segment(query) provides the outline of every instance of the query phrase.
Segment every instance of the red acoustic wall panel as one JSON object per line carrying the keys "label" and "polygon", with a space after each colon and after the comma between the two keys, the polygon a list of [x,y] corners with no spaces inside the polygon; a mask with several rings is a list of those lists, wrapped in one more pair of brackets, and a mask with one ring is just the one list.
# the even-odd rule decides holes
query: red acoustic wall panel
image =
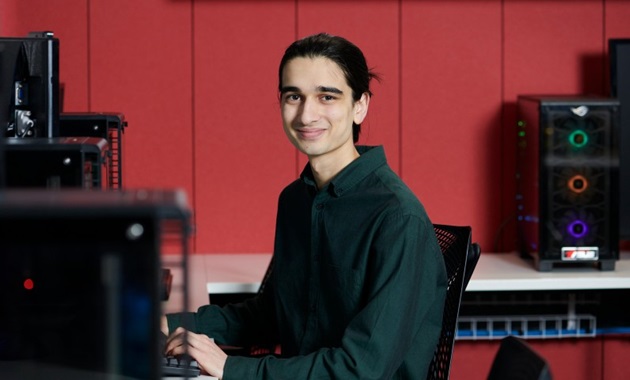
{"label": "red acoustic wall panel", "polygon": [[233,252],[270,251],[277,192],[297,175],[307,160],[288,145],[281,130],[276,93],[278,61],[285,47],[296,38],[321,31],[347,36],[364,50],[371,65],[384,79],[374,84],[374,96],[360,143],[384,145],[391,165],[417,193],[436,222],[471,225],[485,252],[514,249],[515,143],[514,129],[516,96],[523,93],[607,93],[606,38],[630,36],[630,3],[619,1],[444,1],[320,1],[308,0],[240,1],[174,0],[98,1],[94,0],[30,1],[6,0],[2,2],[2,35],[23,35],[33,30],[51,30],[61,39],[61,81],[65,88],[64,111],[112,111],[125,113],[129,126],[124,137],[124,182],[131,187],[181,187],[187,191],[194,206],[200,252]]}
{"label": "red acoustic wall panel", "polygon": [[[399,148],[400,128],[399,57],[399,4],[394,1],[377,1],[368,3],[350,0],[342,1],[310,1],[298,1],[297,24],[299,37],[321,32],[325,32],[347,38],[358,46],[364,52],[368,65],[373,71],[381,76],[381,81],[372,81],[371,86],[373,94],[367,118],[363,124],[359,144],[368,145],[384,145],[389,165],[397,172],[400,172]],[[303,155],[300,159],[301,166],[307,162]]]}
{"label": "red acoustic wall panel", "polygon": [[194,208],[193,177],[192,61],[191,1],[145,0],[90,1],[89,21],[90,25],[90,111],[123,113],[128,123],[123,139],[123,174],[126,188],[147,187],[170,188],[183,188],[190,196],[189,202]]}
{"label": "red acoustic wall panel", "polygon": [[272,250],[277,200],[280,190],[297,176],[295,151],[283,132],[277,95],[278,65],[284,50],[294,38],[295,22],[293,1],[197,1],[194,6],[194,36],[195,182],[198,252],[268,252]]}
{"label": "red acoustic wall panel", "polygon": [[548,361],[554,379],[594,379],[609,380],[605,377],[602,377],[602,369],[606,367],[607,359],[601,355],[603,341],[601,337],[595,339],[569,339],[547,340],[536,340],[528,341],[534,350]]}
{"label": "red acoustic wall panel", "polygon": [[604,359],[604,362],[602,368],[602,380],[624,380],[628,379],[630,373],[630,369],[628,365],[628,353],[630,353],[630,340],[627,335],[621,335],[614,337],[607,337],[603,342],[601,354]]}
{"label": "red acoustic wall panel", "polygon": [[13,0],[14,1],[3,1],[0,10],[0,36],[13,36],[17,30],[19,30],[18,26],[22,19],[17,17],[20,13],[17,1]]}
{"label": "red acoustic wall panel", "polygon": [[486,380],[490,370],[492,363],[500,344],[499,340],[489,340],[467,341],[456,340],[455,343],[451,360],[450,379],[475,380]]}
{"label": "red acoustic wall panel", "polygon": [[630,19],[630,4],[626,1],[604,1],[604,13],[605,17],[604,22],[604,30],[606,39],[611,38],[630,38]]}
{"label": "red acoustic wall panel", "polygon": [[479,242],[485,251],[492,250],[491,241],[500,223],[500,208],[497,201],[501,193],[500,185],[501,41],[501,1],[467,2],[431,2],[403,1],[401,25],[402,33],[401,59],[402,63],[401,98],[402,137],[401,141],[403,177],[421,199],[434,222],[472,226],[474,239]]}

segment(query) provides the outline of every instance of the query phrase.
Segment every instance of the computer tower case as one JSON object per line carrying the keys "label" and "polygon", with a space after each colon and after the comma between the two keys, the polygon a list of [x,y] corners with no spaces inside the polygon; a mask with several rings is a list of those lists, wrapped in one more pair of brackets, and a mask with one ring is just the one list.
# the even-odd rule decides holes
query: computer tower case
{"label": "computer tower case", "polygon": [[60,137],[58,138],[32,138],[28,139],[8,138],[4,139],[5,161],[5,182],[7,188],[41,188],[54,189],[71,188],[94,189],[105,189],[108,182],[107,176],[108,148],[107,141],[101,138],[93,137]]}
{"label": "computer tower case", "polygon": [[534,96],[522,95],[518,97],[517,148],[517,189],[516,202],[518,246],[523,256],[534,259],[535,267],[540,271],[550,271],[556,266],[593,265],[602,270],[614,270],[615,262],[619,257],[619,231],[618,138],[618,100],[606,98],[571,96]]}
{"label": "computer tower case", "polygon": [[122,146],[124,129],[128,126],[123,113],[105,113],[99,112],[77,113],[79,112],[60,113],[59,135],[62,137],[74,137],[78,136],[99,137],[107,140],[109,148],[108,151],[108,182],[107,187],[110,189],[121,189],[123,185],[123,174],[122,159],[123,155]]}
{"label": "computer tower case", "polygon": [[162,314],[164,257],[161,244],[166,231],[179,239],[179,252],[168,255],[174,272],[185,277],[180,282],[186,287],[186,259],[190,229],[190,213],[184,192],[173,190],[89,191],[78,189],[54,191],[39,189],[9,190],[0,193],[0,253],[0,301],[4,305],[0,314],[0,377],[8,379],[162,379],[161,368],[163,354],[160,350],[160,318]]}

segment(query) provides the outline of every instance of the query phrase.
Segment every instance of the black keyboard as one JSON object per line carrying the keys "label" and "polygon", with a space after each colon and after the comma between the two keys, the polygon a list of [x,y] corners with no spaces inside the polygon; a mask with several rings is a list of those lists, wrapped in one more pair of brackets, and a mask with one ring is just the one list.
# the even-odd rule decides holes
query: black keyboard
{"label": "black keyboard", "polygon": [[197,362],[191,359],[186,359],[174,357],[164,357],[162,365],[162,376],[165,377],[173,376],[182,377],[198,377],[201,372]]}

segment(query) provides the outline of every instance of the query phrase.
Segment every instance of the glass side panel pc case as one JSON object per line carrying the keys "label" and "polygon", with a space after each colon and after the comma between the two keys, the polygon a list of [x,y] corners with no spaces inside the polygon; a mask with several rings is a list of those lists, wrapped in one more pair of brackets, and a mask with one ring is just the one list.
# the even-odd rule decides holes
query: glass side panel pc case
{"label": "glass side panel pc case", "polygon": [[107,140],[109,148],[108,178],[107,187],[111,189],[121,189],[123,186],[123,167],[122,163],[123,155],[123,137],[124,129],[128,126],[123,113],[86,112],[82,113],[74,112],[62,113],[60,114],[59,135],[62,137],[75,137],[79,136],[92,137],[99,137]]}
{"label": "glass side panel pc case", "polygon": [[6,188],[32,188],[63,189],[76,188],[100,190],[110,188],[109,173],[108,167],[111,163],[109,159],[108,151],[109,147],[105,139],[94,137],[59,137],[57,138],[38,138],[30,139],[8,138],[4,139],[5,171],[4,169]]}
{"label": "glass side panel pc case", "polygon": [[554,266],[596,265],[602,270],[614,270],[615,261],[619,258],[619,184],[618,117],[619,103],[616,99],[572,96],[522,96],[518,98],[519,119],[518,124],[517,194],[516,198],[519,245],[521,253],[534,257],[538,271],[549,271]]}

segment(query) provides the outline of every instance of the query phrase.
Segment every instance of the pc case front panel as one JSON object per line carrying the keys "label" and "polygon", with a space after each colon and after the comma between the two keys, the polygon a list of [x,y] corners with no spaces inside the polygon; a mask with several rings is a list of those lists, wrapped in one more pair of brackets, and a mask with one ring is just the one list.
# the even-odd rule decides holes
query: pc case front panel
{"label": "pc case front panel", "polygon": [[517,198],[519,235],[521,251],[534,257],[539,270],[551,270],[553,264],[596,263],[603,269],[612,269],[618,257],[618,195],[617,108],[618,103],[612,99],[565,97],[519,97],[520,120],[518,169],[519,191]]}

